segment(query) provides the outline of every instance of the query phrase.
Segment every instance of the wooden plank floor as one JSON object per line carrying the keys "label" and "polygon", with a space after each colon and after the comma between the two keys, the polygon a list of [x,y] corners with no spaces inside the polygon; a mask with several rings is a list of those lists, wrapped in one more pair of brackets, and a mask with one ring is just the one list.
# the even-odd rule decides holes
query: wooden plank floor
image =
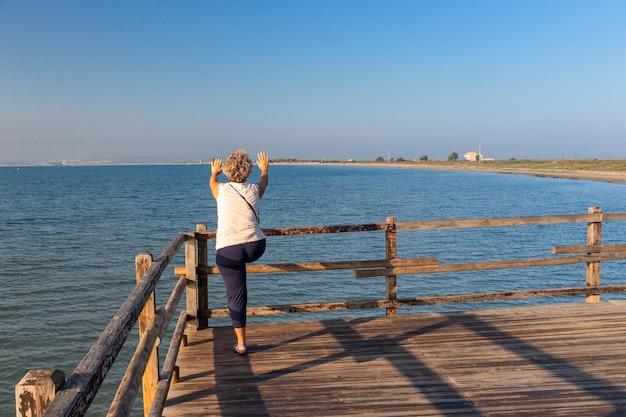
{"label": "wooden plank floor", "polygon": [[230,328],[207,329],[189,334],[189,345],[181,350],[178,362],[181,380],[171,387],[164,416],[430,416],[626,416],[626,301],[471,311],[451,314],[429,314],[277,324],[249,325],[250,354],[242,357],[231,352],[234,339]]}

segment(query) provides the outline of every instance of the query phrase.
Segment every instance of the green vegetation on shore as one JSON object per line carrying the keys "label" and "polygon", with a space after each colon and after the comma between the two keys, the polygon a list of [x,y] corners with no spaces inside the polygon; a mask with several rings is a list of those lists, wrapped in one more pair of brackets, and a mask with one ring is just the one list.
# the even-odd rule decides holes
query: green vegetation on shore
{"label": "green vegetation on shore", "polygon": [[615,172],[626,172],[626,160],[620,159],[558,159],[554,160],[499,160],[475,162],[469,161],[433,161],[403,162],[424,166],[443,167],[469,169],[492,170],[549,170],[547,171],[559,170],[592,171]]}
{"label": "green vegetation on shore", "polygon": [[567,159],[545,160],[513,160],[465,161],[452,160],[444,161],[422,160],[414,160],[410,161],[402,160],[383,162],[379,160],[375,161],[323,161],[276,160],[272,163],[285,163],[328,164],[348,166],[350,165],[388,167],[395,167],[438,170],[455,170],[529,175],[546,177],[593,180],[597,181],[626,183],[626,160],[622,159]]}
{"label": "green vegetation on shore", "polygon": [[475,170],[482,171],[524,171],[528,170],[539,171],[577,171],[622,172],[626,173],[626,159],[565,159],[543,160],[507,160],[471,161],[449,160],[407,160],[383,161],[379,160],[373,161],[361,161],[357,160],[343,161],[334,160],[326,161],[319,161],[288,159],[272,159],[272,163],[320,163],[350,165],[348,164],[389,166],[443,169]]}

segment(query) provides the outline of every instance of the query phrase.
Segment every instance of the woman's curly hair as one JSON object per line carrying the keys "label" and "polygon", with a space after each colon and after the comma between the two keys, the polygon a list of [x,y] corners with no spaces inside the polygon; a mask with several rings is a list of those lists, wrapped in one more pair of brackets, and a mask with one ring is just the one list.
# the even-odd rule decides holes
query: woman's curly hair
{"label": "woman's curly hair", "polygon": [[237,150],[228,156],[222,167],[222,170],[230,182],[244,183],[252,171],[253,166],[251,161],[248,157],[246,150]]}

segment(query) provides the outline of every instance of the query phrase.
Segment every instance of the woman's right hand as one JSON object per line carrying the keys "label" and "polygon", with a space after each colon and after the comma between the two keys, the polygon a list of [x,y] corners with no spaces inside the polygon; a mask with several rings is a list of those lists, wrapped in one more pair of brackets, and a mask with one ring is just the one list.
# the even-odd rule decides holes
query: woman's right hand
{"label": "woman's right hand", "polygon": [[222,159],[220,158],[214,158],[211,162],[211,173],[216,176],[220,174],[222,171]]}

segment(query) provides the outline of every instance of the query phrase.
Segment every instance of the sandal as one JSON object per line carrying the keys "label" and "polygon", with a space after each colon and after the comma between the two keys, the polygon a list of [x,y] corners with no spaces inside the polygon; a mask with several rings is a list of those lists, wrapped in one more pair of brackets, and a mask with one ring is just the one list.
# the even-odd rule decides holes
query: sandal
{"label": "sandal", "polygon": [[233,349],[235,353],[236,353],[240,355],[246,355],[247,353],[247,345],[243,344],[244,345],[239,345],[235,344]]}

